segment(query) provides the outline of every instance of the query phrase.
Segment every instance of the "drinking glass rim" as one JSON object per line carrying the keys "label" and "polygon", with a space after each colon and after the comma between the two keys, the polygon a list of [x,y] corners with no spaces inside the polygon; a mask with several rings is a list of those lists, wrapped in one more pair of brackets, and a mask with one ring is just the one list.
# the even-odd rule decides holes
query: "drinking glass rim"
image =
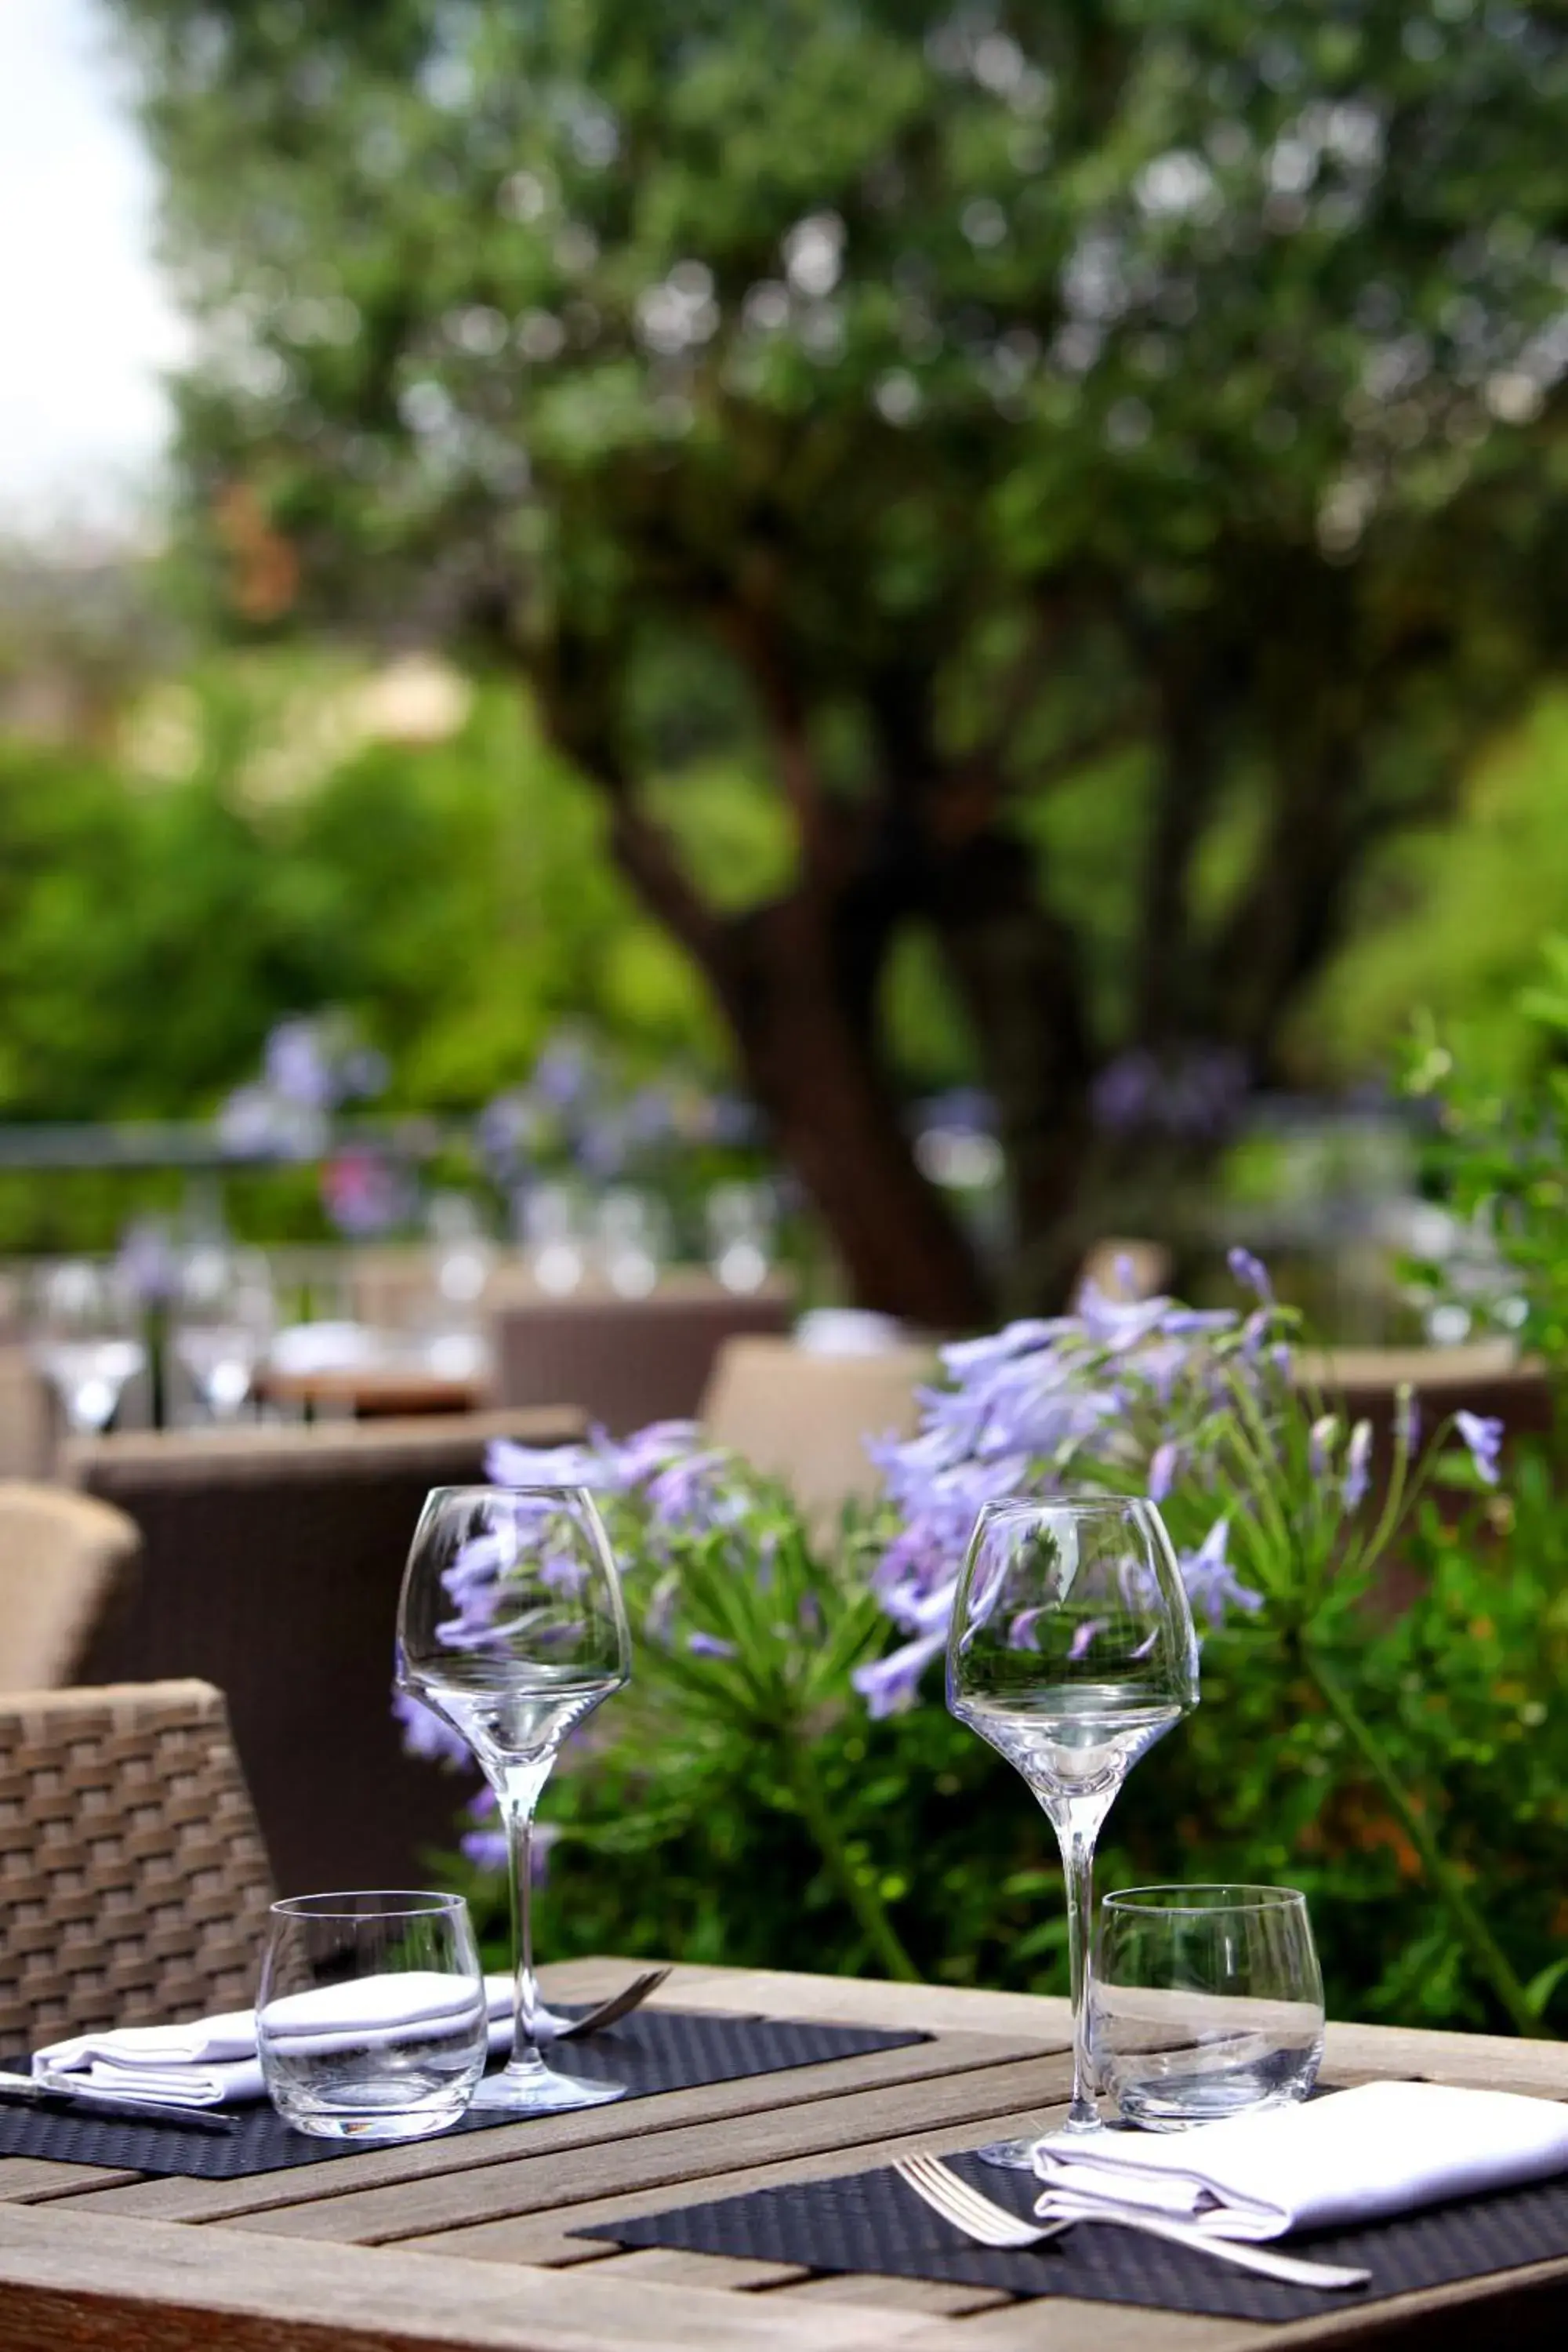
{"label": "drinking glass rim", "polygon": [[591,1503],[595,1501],[595,1489],[580,1478],[555,1481],[533,1480],[513,1485],[501,1485],[492,1482],[438,1486],[427,1490],[423,1509],[427,1510],[437,1500],[490,1501],[534,1495],[563,1496],[581,1496]]}
{"label": "drinking glass rim", "polygon": [[[269,1906],[269,1915],[279,1917],[342,1920],[450,1916],[467,1907],[465,1895],[436,1890],[370,1888],[331,1890],[319,1894],[275,1899]],[[361,1908],[334,1908],[331,1906],[364,1906]]]}
{"label": "drinking glass rim", "polygon": [[[1284,1886],[1247,1883],[1199,1882],[1189,1884],[1152,1885],[1113,1891],[1101,1897],[1101,1909],[1200,1916],[1226,1911],[1278,1910],[1298,1906],[1306,1908],[1305,1891]],[[1186,1901],[1187,1896],[1213,1899]]]}
{"label": "drinking glass rim", "polygon": [[1020,1514],[1040,1515],[1065,1510],[1082,1517],[1096,1512],[1125,1514],[1131,1511],[1148,1512],[1158,1508],[1147,1495],[1110,1495],[1096,1490],[1077,1490],[1050,1495],[1018,1493],[992,1498],[980,1507],[980,1519]]}

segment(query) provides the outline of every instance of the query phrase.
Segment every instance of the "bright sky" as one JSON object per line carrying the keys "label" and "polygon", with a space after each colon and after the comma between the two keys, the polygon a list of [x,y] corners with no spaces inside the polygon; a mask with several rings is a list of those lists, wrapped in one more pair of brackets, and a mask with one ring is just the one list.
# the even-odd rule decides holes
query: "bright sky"
{"label": "bright sky", "polygon": [[170,420],[158,373],[180,356],[182,331],[152,263],[153,172],[124,100],[124,81],[98,0],[0,0],[0,534],[126,522],[145,510],[156,486]]}

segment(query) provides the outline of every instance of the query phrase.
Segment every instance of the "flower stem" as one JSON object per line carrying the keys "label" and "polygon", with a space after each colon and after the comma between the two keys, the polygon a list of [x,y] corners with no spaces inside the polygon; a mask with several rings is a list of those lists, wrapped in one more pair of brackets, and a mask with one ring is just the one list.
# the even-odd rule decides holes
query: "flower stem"
{"label": "flower stem", "polygon": [[919,1973],[904,1949],[877,1890],[858,1874],[840,1836],[810,1748],[799,1735],[792,1731],[782,1735],[789,1777],[804,1819],[832,1875],[888,1976],[900,1981],[920,1982]]}
{"label": "flower stem", "polygon": [[1428,1825],[1402,1784],[1378,1738],[1321,1655],[1306,1644],[1302,1662],[1331,1711],[1346,1732],[1380,1784],[1420,1859],[1428,1883],[1448,1909],[1456,1927],[1479,1972],[1522,2036],[1540,2037],[1547,2032],[1531,2004],[1523,1986],[1456,1871],[1443,1854]]}

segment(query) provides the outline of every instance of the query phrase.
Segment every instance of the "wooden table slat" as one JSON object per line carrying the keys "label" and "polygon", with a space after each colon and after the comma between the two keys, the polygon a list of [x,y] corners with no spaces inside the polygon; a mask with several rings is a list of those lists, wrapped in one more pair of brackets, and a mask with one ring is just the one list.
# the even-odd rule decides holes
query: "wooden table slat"
{"label": "wooden table slat", "polygon": [[1036,2106],[987,2114],[981,2122],[966,2118],[939,2126],[924,2116],[904,2132],[886,2135],[859,2145],[827,2147],[813,2154],[772,2155],[772,2160],[724,2163],[718,2178],[699,2183],[681,2178],[656,2187],[644,2181],[632,2189],[573,2203],[569,2187],[548,2210],[470,2224],[449,2223],[436,2232],[402,2241],[411,2246],[490,2260],[507,2250],[507,2257],[543,2266],[581,2257],[578,2249],[605,2242],[579,2239],[571,2234],[589,2225],[794,2181],[829,2178],[886,2165],[900,2154],[923,2149],[939,2154],[970,2147],[985,2135],[1014,2136],[1044,2112],[1048,2120],[1065,2114],[1066,2082],[1058,2105],[1043,2111]]}
{"label": "wooden table slat", "polygon": [[[789,2111],[733,2116],[721,2132],[710,2124],[584,2148],[568,2158],[519,2158],[503,2166],[430,2177],[355,2195],[233,2212],[226,2228],[373,2244],[531,2211],[560,2212],[571,2205],[627,2190],[639,2198],[668,2185],[704,2184],[702,2195],[722,2193],[710,2180],[752,2163],[826,2153],[837,2158],[859,2144],[879,2148],[892,2136],[919,2135],[923,2142],[945,2125],[959,2125],[966,2140],[984,2134],[1011,2100],[1023,2099],[1041,2117],[1059,2112],[1070,2091],[1070,2060],[1056,2056],[816,2101]],[[130,2201],[142,2193],[133,2189],[91,2200],[104,2209],[117,2194]]]}
{"label": "wooden table slat", "polygon": [[[984,2074],[1035,2054],[1017,2041],[990,2035],[948,2036],[920,2044],[648,2097],[626,2105],[616,2103],[499,2128],[380,2149],[229,2181],[149,2178],[121,2189],[87,2188],[79,2200],[86,2208],[167,2219],[206,2220],[343,2200],[379,2189],[450,2182],[467,2173],[481,2175],[549,2161],[552,2170],[600,2148],[652,2147],[668,2136],[700,2133],[758,2115],[774,2118],[783,2131],[801,2129],[803,2118],[840,2100],[876,2099],[954,2076]],[[1066,2055],[1050,2061],[1059,2070]]]}

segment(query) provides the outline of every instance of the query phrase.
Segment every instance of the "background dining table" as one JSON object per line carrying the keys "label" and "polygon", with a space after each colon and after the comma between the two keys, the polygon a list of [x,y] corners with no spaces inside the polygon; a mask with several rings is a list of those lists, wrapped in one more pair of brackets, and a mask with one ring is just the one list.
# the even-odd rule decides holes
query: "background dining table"
{"label": "background dining table", "polygon": [[[1559,2345],[1568,2316],[1568,2257],[1279,2326],[1102,2302],[1017,2300],[997,2290],[656,2248],[629,2251],[572,2233],[584,2225],[776,2184],[855,2173],[919,2148],[950,2152],[1063,2107],[1070,2080],[1065,2002],[1021,1995],[685,1965],[655,1998],[665,2008],[923,2030],[929,2039],[854,2057],[226,2181],[149,2177],[37,2159],[0,2158],[0,2347],[15,2352],[132,2347],[142,2352],[1262,2352],[1265,2347],[1404,2343],[1419,2347]],[[1339,2024],[1330,2027],[1325,2083],[1413,2076],[1568,2098],[1568,2052],[1557,2044]],[[545,1970],[551,1999],[592,2000],[619,1985],[635,1964],[605,1958]]]}

